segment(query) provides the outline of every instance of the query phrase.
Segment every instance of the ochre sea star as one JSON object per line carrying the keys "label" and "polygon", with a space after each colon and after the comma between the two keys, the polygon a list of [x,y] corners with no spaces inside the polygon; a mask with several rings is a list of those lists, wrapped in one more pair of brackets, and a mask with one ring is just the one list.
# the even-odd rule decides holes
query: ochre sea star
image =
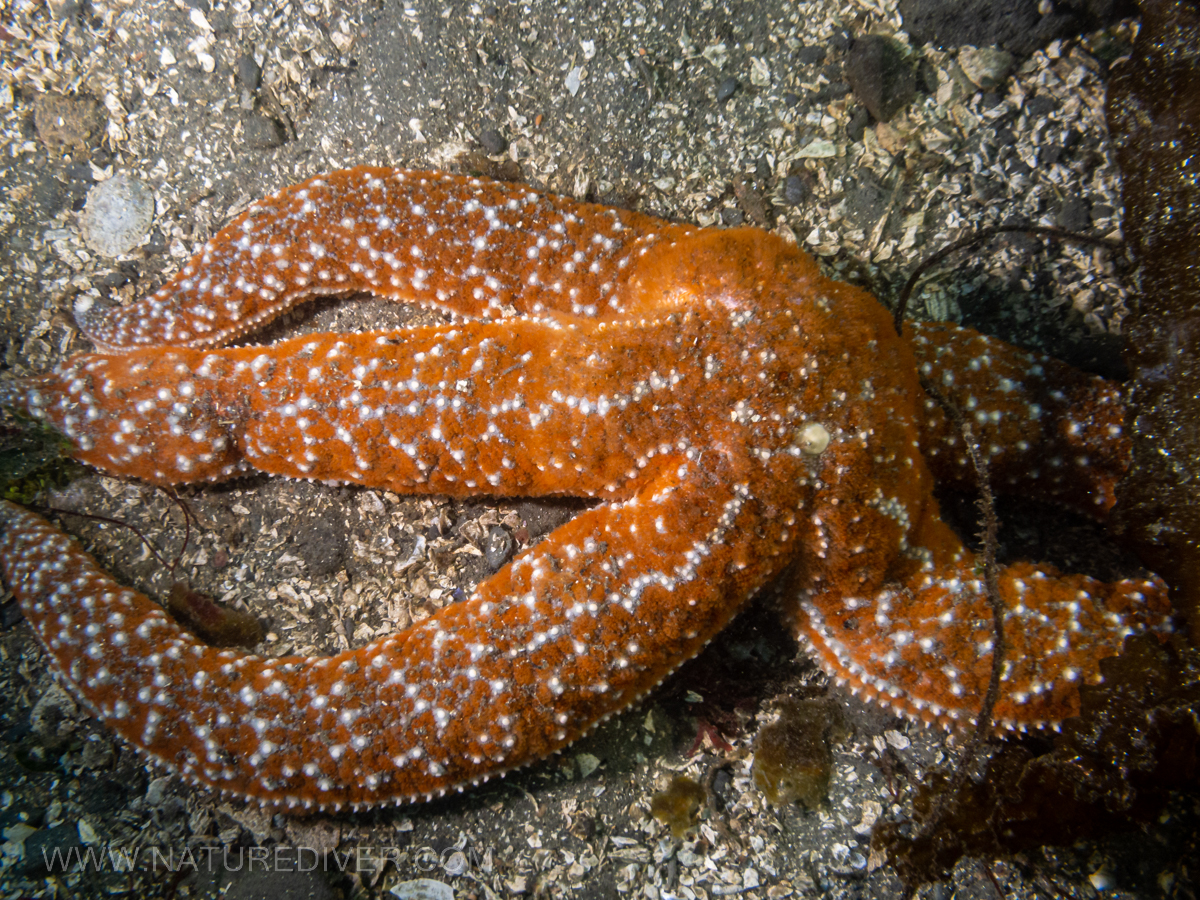
{"label": "ochre sea star", "polygon": [[[973,419],[996,481],[1104,514],[1128,456],[1118,387],[953,325],[911,326],[912,340],[897,337],[887,312],[865,292],[823,277],[812,260],[782,239],[754,229],[704,230],[479,179],[363,167],[314,179],[257,203],[209,242],[173,281],[137,305],[80,320],[104,353],[76,356],[47,376],[7,383],[0,397],[60,429],[96,468],[161,484],[223,480],[253,470],[423,494],[508,497],[574,495],[599,501],[481,584],[471,597],[404,631],[330,658],[264,658],[206,647],[144,596],[119,586],[55,528],[10,503],[2,509],[4,575],[59,673],[113,731],[187,779],[277,806],[353,807],[418,799],[476,782],[550,754],[637,699],[705,645],[764,584],[786,577],[795,632],[830,676],[903,715],[949,726],[977,715],[991,668],[992,617],[972,555],[938,516],[932,476],[969,482],[959,436],[918,384],[921,371]],[[1078,711],[1078,690],[1133,630],[1166,629],[1165,588],[1154,579],[1105,583],[1029,563],[1000,570],[1009,647],[996,720],[1016,729],[1052,723]],[[360,334],[313,334],[270,345],[215,349],[309,295],[362,291],[431,306],[453,315],[451,324]]]}

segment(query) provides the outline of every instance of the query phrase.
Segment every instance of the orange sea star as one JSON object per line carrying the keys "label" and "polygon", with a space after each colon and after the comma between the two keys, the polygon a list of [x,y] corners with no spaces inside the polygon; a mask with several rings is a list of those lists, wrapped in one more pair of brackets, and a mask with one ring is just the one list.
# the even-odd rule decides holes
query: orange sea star
{"label": "orange sea star", "polygon": [[[831,676],[898,712],[930,723],[968,723],[978,711],[991,668],[992,618],[972,555],[937,515],[932,476],[964,480],[960,439],[918,384],[921,370],[972,417],[997,481],[1105,512],[1128,454],[1117,387],[953,325],[912,326],[912,341],[897,337],[887,312],[866,293],[822,276],[809,256],[758,229],[703,230],[474,178],[363,167],[314,179],[257,203],[209,242],[178,276],[150,298],[105,316],[85,310],[80,321],[106,353],[77,356],[46,376],[6,384],[0,395],[69,435],[82,462],[159,484],[223,480],[251,470],[433,495],[582,496],[600,500],[481,584],[471,597],[404,631],[330,658],[264,658],[206,647],[142,595],[119,586],[53,527],[10,503],[2,509],[4,575],[60,674],[107,725],[150,756],[197,782],[280,806],[354,807],[416,799],[458,788],[551,754],[639,697],[704,646],[764,584],[787,576],[796,633]],[[1078,710],[1078,689],[1134,630],[1166,628],[1165,588],[1154,579],[1108,583],[1021,563],[999,573],[1009,644],[996,721],[1020,728],[1054,722]],[[434,307],[454,315],[451,324],[359,334],[314,334],[270,345],[214,349],[309,295],[362,291]]]}

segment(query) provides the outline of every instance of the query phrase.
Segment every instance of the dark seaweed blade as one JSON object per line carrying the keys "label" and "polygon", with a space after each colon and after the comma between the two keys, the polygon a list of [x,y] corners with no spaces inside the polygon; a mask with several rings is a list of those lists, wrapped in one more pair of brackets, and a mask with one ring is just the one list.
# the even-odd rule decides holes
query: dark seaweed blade
{"label": "dark seaweed blade", "polygon": [[1126,360],[1134,377],[1134,464],[1118,493],[1117,521],[1145,563],[1171,583],[1176,607],[1187,615],[1192,644],[1200,643],[1200,258],[1200,5],[1186,0],[1143,0],[1143,23],[1131,60],[1115,69],[1108,91],[1107,116],[1122,175],[1126,233],[1133,255],[1141,264],[1139,289],[1124,324]]}
{"label": "dark seaweed blade", "polygon": [[[1200,738],[1193,721],[1200,702],[1200,653],[1190,649],[1179,655],[1149,635],[1131,639],[1122,655],[1101,661],[1105,684],[1081,689],[1082,714],[1065,722],[1050,751],[1037,755],[1037,748],[1009,741],[988,762],[987,776],[979,782],[969,781],[949,800],[942,795],[949,778],[933,778],[920,788],[914,802],[916,823],[888,823],[875,830],[873,846],[885,854],[910,889],[946,877],[964,855],[988,860],[1048,846],[1122,833],[1139,824],[1153,823],[1177,790],[1194,789],[1200,779]],[[917,833],[919,824],[937,807],[943,807],[935,830]],[[1176,824],[1176,836],[1195,844],[1197,836]]]}

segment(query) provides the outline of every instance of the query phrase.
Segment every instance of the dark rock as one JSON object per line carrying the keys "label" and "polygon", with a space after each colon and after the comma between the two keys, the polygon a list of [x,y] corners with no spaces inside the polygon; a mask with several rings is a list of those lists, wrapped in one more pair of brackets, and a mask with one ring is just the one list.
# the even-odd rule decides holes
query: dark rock
{"label": "dark rock", "polygon": [[148,241],[141,249],[148,255],[162,254],[167,248],[167,241],[165,236],[159,228],[155,227],[150,230]]}
{"label": "dark rock", "polygon": [[1045,95],[1036,95],[1025,103],[1022,110],[1031,118],[1041,118],[1059,109],[1061,105],[1057,100]]}
{"label": "dark rock", "polygon": [[840,80],[837,80],[823,86],[813,95],[812,99],[814,103],[821,104],[825,104],[841,98],[851,92],[851,86]]}
{"label": "dark rock", "polygon": [[851,141],[857,142],[862,140],[866,129],[870,121],[870,115],[866,107],[856,107],[847,126],[847,134]]}
{"label": "dark rock", "polygon": [[85,149],[98,134],[106,118],[100,103],[90,96],[82,95],[70,97],[52,94],[41,94],[34,100],[34,121],[37,134],[40,140],[52,149],[63,147]]}
{"label": "dark rock", "polygon": [[849,49],[853,41],[849,33],[844,30],[838,30],[833,33],[829,40],[829,44],[836,52],[843,52]]}
{"label": "dark rock", "polygon": [[101,288],[111,290],[122,287],[130,281],[129,273],[122,269],[117,269],[106,273],[97,279],[97,283]]}
{"label": "dark rock", "polygon": [[1015,54],[1025,56],[1058,38],[1100,28],[1126,15],[1137,15],[1132,0],[1060,0],[1046,16],[1039,11],[1039,0],[900,0],[899,9],[907,29],[915,44],[931,43],[940,48],[949,48],[967,45],[978,47],[998,45]]}
{"label": "dark rock", "polygon": [[997,147],[1011,146],[1016,143],[1016,138],[1013,132],[1009,129],[1005,127],[995,129],[995,143]]}
{"label": "dark rock", "polygon": [[727,207],[722,209],[721,214],[722,223],[727,226],[738,226],[744,223],[744,215],[741,210],[734,207]]}
{"label": "dark rock", "polygon": [[716,103],[722,103],[731,98],[734,93],[738,90],[740,84],[736,78],[728,77],[719,84],[716,90]]}
{"label": "dark rock", "polygon": [[898,112],[909,104],[916,96],[916,81],[914,71],[905,58],[903,49],[898,42],[878,35],[869,35],[854,41],[843,66],[845,78],[857,98],[878,121],[887,122]]}
{"label": "dark rock", "polygon": [[508,142],[498,130],[494,128],[484,128],[479,135],[479,142],[487,155],[497,155],[505,152],[508,147]]}
{"label": "dark rock", "polygon": [[233,26],[231,17],[227,11],[223,9],[215,9],[206,13],[206,17],[213,31],[217,35],[227,34],[232,31]]}
{"label": "dark rock", "polygon": [[848,221],[865,230],[874,227],[887,208],[888,200],[888,192],[884,187],[873,180],[863,178],[847,191],[845,203],[845,214]]}
{"label": "dark rock", "polygon": [[826,48],[819,46],[813,45],[801,47],[796,56],[796,60],[799,65],[806,66],[812,66],[820,64],[824,61],[826,54]]}
{"label": "dark rock", "polygon": [[18,604],[15,600],[0,604],[0,631],[6,631],[14,626],[23,620],[23,614]]}
{"label": "dark rock", "polygon": [[237,60],[236,67],[237,79],[244,88],[252,92],[257,91],[261,81],[261,68],[251,54],[243,54]]}
{"label": "dark rock", "polygon": [[1080,197],[1072,197],[1063,202],[1057,214],[1057,224],[1064,230],[1074,232],[1081,232],[1087,228],[1091,220],[1088,203]]}
{"label": "dark rock", "polygon": [[1090,213],[1093,221],[1109,218],[1114,214],[1114,207],[1108,204],[1096,204],[1091,207]]}
{"label": "dark rock", "polygon": [[916,71],[919,89],[929,95],[935,95],[938,89],[939,84],[938,69],[934,64],[927,59],[921,58],[918,62]]}
{"label": "dark rock", "polygon": [[1024,175],[1028,176],[1032,171],[1031,167],[1019,157],[1014,155],[1007,163],[1007,168],[1010,173],[1017,175]]}
{"label": "dark rock", "polygon": [[282,126],[275,120],[267,116],[256,114],[248,117],[245,123],[245,138],[247,145],[255,149],[270,149],[280,146],[285,142],[286,136]]}
{"label": "dark rock", "polygon": [[807,200],[812,193],[801,177],[797,175],[790,175],[785,178],[783,186],[783,198],[788,205],[796,206],[801,204]]}
{"label": "dark rock", "polygon": [[338,572],[344,566],[348,545],[348,539],[344,528],[339,526],[322,515],[318,514],[294,521],[291,531],[292,553],[304,560],[306,571],[313,577],[324,577]]}
{"label": "dark rock", "polygon": [[92,167],[86,163],[76,163],[68,168],[64,182],[65,190],[72,210],[77,212],[83,209],[88,192],[95,183]]}
{"label": "dark rock", "polygon": [[64,823],[53,827],[40,830],[27,838],[24,843],[25,855],[22,871],[26,877],[39,878],[51,874],[63,874],[65,861],[70,858],[73,863],[75,854],[84,848],[75,825]]}
{"label": "dark rock", "polygon": [[490,527],[484,547],[485,558],[490,571],[495,572],[508,562],[513,556],[515,549],[515,541],[507,528],[497,525]]}
{"label": "dark rock", "polygon": [[723,768],[717,771],[712,783],[712,789],[713,793],[722,798],[727,796],[733,786],[733,782],[732,777],[726,769]]}

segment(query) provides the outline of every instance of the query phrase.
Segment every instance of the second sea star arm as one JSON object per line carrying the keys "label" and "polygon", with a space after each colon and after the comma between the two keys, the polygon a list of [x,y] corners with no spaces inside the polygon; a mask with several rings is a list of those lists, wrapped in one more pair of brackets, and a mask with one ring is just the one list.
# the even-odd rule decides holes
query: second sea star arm
{"label": "second sea star arm", "polygon": [[[1119,384],[1083,372],[1045,355],[1032,353],[969,329],[945,323],[905,323],[923,375],[968,418],[975,437],[987,457],[990,479],[998,491],[1020,492],[1067,505],[1094,517],[1103,517],[1115,503],[1115,486],[1128,469],[1132,448],[1124,430],[1125,406]],[[964,449],[962,433],[933,398],[926,398],[921,422],[921,448],[934,475],[941,482],[962,489],[973,490],[976,474]]]}
{"label": "second sea star arm", "polygon": [[58,529],[20,507],[0,501],[0,556],[5,578],[60,675],[109,727],[154,759],[197,783],[275,805],[332,808],[408,801],[462,787],[542,758],[581,736],[601,720],[633,702],[701,649],[782,564],[789,539],[786,518],[743,485],[726,484],[679,457],[661,459],[630,499],[585,511],[509,564],[468,598],[407,630],[333,657],[268,659],[204,646],[145,596],[120,586]]}
{"label": "second sea star arm", "polygon": [[383,298],[412,302],[471,318],[497,318],[517,314],[557,313],[598,319],[621,311],[620,282],[627,267],[651,247],[697,231],[633,212],[579,202],[519,185],[434,172],[362,167],[319,176],[258,201],[207,242],[182,271],[159,290],[130,306],[111,309],[95,307],[76,310],[80,326],[101,349],[120,352],[156,345],[206,348],[228,343],[311,297],[367,292]]}
{"label": "second sea star arm", "polygon": [[251,469],[294,477],[355,483],[403,492],[461,496],[626,496],[630,479],[665,440],[678,448],[690,423],[664,416],[703,384],[702,363],[683,356],[666,369],[643,357],[638,348],[663,348],[682,339],[677,317],[615,329],[593,322],[559,323],[551,319],[480,322],[359,334],[316,334],[265,346],[202,351],[172,348],[75,357],[50,375],[0,385],[0,402],[23,408],[63,432],[76,445],[76,457],[107,472],[164,484],[223,480]]}

